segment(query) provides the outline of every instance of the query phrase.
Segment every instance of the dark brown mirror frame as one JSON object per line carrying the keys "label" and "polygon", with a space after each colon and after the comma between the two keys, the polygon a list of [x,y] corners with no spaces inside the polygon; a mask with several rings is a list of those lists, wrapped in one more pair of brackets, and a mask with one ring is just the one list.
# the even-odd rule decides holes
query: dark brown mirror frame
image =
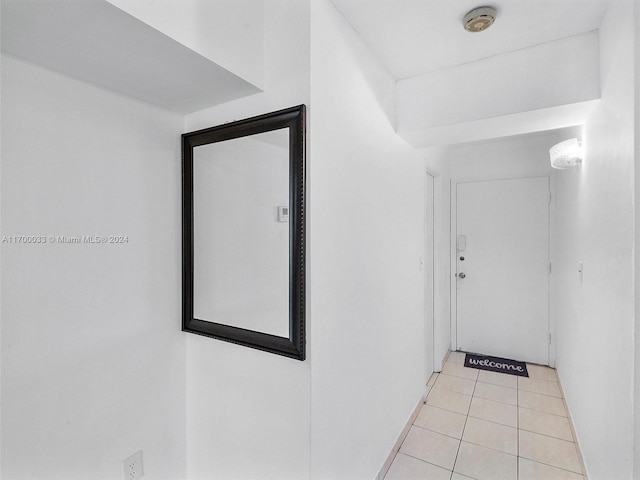
{"label": "dark brown mirror frame", "polygon": [[[182,134],[182,260],[183,264],[182,279],[182,331],[202,335],[301,360],[305,360],[305,125],[305,104],[294,107],[189,133]],[[193,216],[193,148],[199,146],[262,133],[289,127],[289,202],[290,208],[289,243],[289,338],[193,318],[194,267]]]}

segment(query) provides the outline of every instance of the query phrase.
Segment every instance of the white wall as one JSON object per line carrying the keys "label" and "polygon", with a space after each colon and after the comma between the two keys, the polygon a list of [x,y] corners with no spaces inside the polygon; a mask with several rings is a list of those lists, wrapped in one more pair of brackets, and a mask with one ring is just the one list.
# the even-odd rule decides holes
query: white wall
{"label": "white wall", "polygon": [[[3,434],[2,410],[1,406],[3,391],[2,377],[3,361],[2,319],[3,315],[2,303],[2,290],[3,278],[1,273],[2,271],[2,252],[0,246],[0,476],[2,475],[3,467],[2,454]],[[2,231],[2,215],[4,202],[1,194],[2,176],[2,152],[1,147],[2,143],[3,131],[0,114],[0,234]],[[2,80],[0,76],[0,111],[2,108]],[[0,54],[0,73],[2,70],[3,58]]]}
{"label": "white wall", "polygon": [[[638,165],[640,158],[640,115],[640,72],[637,66],[634,75],[635,84],[634,89],[635,120],[634,124],[635,128],[634,143],[635,150],[634,177],[634,278],[635,304],[635,321],[634,328],[635,332],[634,345],[634,417],[634,478],[640,478],[640,367],[640,327],[640,288],[640,246],[640,209],[637,205],[640,198],[640,169]],[[636,66],[640,64],[640,2],[636,0],[634,9],[635,13],[634,18],[635,45],[634,50]]]}
{"label": "white wall", "polygon": [[296,1],[292,0],[264,0],[264,91],[236,101],[232,101],[191,114],[186,117],[187,130],[194,130],[262,114],[304,103],[309,103],[310,76],[309,69],[309,0]]}
{"label": "white wall", "polygon": [[[187,470],[189,480],[240,479],[261,479],[265,478],[303,480],[309,476],[310,394],[310,358],[303,362],[249,348],[195,335],[189,335],[187,345]],[[297,0],[265,0],[264,39],[265,68],[264,92],[186,116],[186,130],[191,131],[309,102],[309,2]],[[308,280],[306,288],[311,289],[312,282]],[[313,200],[306,205],[311,209]]]}
{"label": "white wall", "polygon": [[543,132],[520,136],[509,137],[501,139],[460,145],[451,147],[449,151],[451,177],[454,182],[542,176],[550,176],[553,170],[550,165],[548,152],[550,147],[568,135],[574,135],[579,133],[579,129],[565,129],[567,130]]}
{"label": "white wall", "polygon": [[313,210],[310,219],[311,357],[312,365],[311,386],[311,478],[316,479],[374,479],[425,389],[423,292],[424,272],[419,271],[418,260],[424,253],[424,161],[420,155],[395,134],[386,114],[393,99],[393,80],[367,49],[361,40],[328,0],[311,1],[311,54],[312,102],[310,128],[312,158],[309,178]]}
{"label": "white wall", "polygon": [[[185,339],[179,330],[180,308],[180,187],[179,134],[184,123],[181,117],[8,57],[2,57],[2,236],[25,235],[46,236],[47,244],[1,244],[2,272],[2,479],[121,479],[122,460],[142,448],[147,479],[177,479],[185,475]],[[48,236],[125,235],[129,240],[122,244],[52,244]]]}
{"label": "white wall", "polygon": [[[600,29],[602,101],[584,126],[585,157],[583,165],[579,168],[559,172],[556,176],[558,196],[557,207],[557,257],[562,260],[557,271],[561,287],[556,304],[558,324],[557,366],[590,479],[632,479],[633,438],[634,307],[633,298],[633,213],[634,109],[633,2],[620,0],[612,3]],[[577,271],[577,262],[584,261],[584,278],[581,284]]]}

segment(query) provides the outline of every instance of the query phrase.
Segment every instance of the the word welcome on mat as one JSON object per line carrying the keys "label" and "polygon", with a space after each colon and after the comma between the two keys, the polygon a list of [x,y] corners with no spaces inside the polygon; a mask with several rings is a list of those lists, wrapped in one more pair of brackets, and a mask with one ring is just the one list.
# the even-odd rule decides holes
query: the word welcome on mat
{"label": "the word welcome on mat", "polygon": [[528,373],[526,363],[509,359],[480,355],[466,353],[464,366],[467,367],[514,375],[528,377]]}

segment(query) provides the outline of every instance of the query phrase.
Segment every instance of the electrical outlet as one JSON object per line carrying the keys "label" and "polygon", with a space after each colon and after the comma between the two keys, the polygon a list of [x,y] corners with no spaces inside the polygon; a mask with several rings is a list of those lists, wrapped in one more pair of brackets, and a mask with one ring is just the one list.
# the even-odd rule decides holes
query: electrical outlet
{"label": "electrical outlet", "polygon": [[143,478],[144,472],[143,468],[143,464],[142,449],[129,457],[123,461],[123,480],[137,480]]}

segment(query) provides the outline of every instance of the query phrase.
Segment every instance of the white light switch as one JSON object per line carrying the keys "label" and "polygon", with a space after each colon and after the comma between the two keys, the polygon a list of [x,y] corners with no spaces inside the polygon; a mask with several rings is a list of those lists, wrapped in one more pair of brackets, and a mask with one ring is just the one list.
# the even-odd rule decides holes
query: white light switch
{"label": "white light switch", "polygon": [[289,221],[289,210],[288,206],[279,206],[277,207],[278,217],[278,222],[285,223]]}
{"label": "white light switch", "polygon": [[582,260],[578,262],[578,267],[579,279],[580,283],[583,283],[583,277],[584,267],[583,262]]}

